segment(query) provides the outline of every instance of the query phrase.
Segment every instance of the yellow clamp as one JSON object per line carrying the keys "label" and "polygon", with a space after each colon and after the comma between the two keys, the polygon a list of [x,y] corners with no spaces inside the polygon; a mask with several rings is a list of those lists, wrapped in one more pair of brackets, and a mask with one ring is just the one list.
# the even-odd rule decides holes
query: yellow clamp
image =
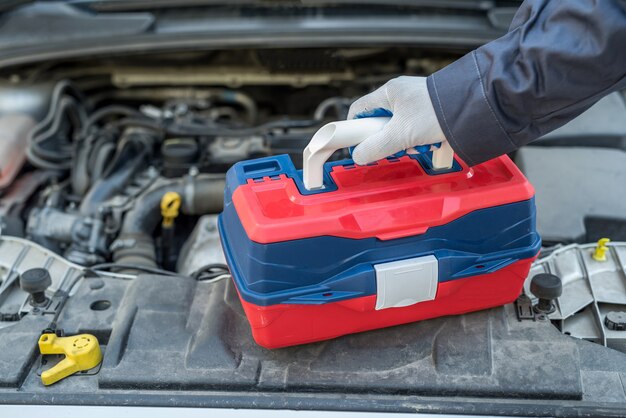
{"label": "yellow clamp", "polygon": [[182,201],[181,197],[178,193],[174,192],[166,192],[161,201],[161,212],[163,219],[162,226],[165,228],[170,228],[174,225],[174,221],[178,216]]}
{"label": "yellow clamp", "polygon": [[610,241],[611,240],[607,238],[603,238],[598,241],[595,249],[592,255],[592,257],[594,260],[602,262],[607,260],[606,253],[608,251],[608,247],[607,245]]}
{"label": "yellow clamp", "polygon": [[56,365],[42,373],[41,378],[44,385],[50,385],[77,372],[91,369],[97,366],[102,360],[102,355],[98,341],[95,336],[88,334],[84,334],[68,337],[59,337],[52,333],[41,334],[38,344],[41,355],[54,354],[62,354],[66,357]]}

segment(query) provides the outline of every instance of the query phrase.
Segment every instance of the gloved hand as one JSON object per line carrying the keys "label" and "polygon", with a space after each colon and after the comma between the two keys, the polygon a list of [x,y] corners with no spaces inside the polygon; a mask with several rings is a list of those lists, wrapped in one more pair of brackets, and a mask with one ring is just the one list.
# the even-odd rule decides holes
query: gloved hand
{"label": "gloved hand", "polygon": [[389,110],[393,116],[382,131],[369,137],[355,148],[352,154],[352,158],[358,165],[364,165],[384,158],[416,146],[438,143],[447,140],[440,126],[429,95],[425,77],[416,77],[402,76],[391,80],[373,92],[364,96],[353,103],[349,110],[348,119],[365,116],[380,115],[379,109]]}

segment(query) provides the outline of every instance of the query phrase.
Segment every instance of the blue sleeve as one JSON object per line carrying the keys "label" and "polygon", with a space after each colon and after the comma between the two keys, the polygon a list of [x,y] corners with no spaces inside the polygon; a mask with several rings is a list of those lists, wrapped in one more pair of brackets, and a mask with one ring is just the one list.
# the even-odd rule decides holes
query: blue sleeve
{"label": "blue sleeve", "polygon": [[507,34],[475,50],[427,78],[428,89],[440,124],[453,149],[467,164],[474,165],[514,150],[563,125],[587,109],[602,97],[614,91],[626,88],[626,0],[526,0],[518,10]]}

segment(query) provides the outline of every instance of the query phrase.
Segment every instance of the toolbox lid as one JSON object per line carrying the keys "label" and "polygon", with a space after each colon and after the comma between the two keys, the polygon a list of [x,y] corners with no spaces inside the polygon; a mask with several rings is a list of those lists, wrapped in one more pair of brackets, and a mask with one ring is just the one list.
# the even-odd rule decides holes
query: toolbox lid
{"label": "toolbox lid", "polygon": [[388,158],[366,166],[356,166],[352,160],[325,163],[325,189],[313,192],[304,189],[301,171],[297,171],[287,154],[236,163],[228,172],[225,199],[233,201],[239,218],[249,238],[257,243],[272,243],[319,236],[331,236],[358,239],[375,237],[382,240],[395,239],[424,233],[430,227],[443,225],[475,210],[531,199],[534,193],[532,186],[507,156],[502,156],[470,168],[463,162],[457,159],[452,169],[443,173],[434,172],[428,167],[429,156],[420,154]]}

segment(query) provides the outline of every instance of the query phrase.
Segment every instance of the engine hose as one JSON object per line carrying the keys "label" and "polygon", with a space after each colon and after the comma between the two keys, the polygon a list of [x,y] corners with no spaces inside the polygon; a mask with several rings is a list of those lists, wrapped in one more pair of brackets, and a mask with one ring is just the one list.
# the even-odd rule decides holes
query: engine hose
{"label": "engine hose", "polygon": [[80,207],[80,212],[85,215],[93,215],[98,209],[104,201],[121,192],[134,177],[138,171],[145,167],[146,163],[149,159],[152,151],[152,145],[155,140],[152,133],[144,130],[136,129],[125,132],[117,148],[117,152],[113,160],[107,169],[102,178],[96,181],[84,198]]}
{"label": "engine hose", "polygon": [[[189,176],[179,179],[161,181],[139,197],[135,203],[133,208],[126,213],[118,238],[112,247],[114,261],[119,264],[143,266],[152,268],[157,266],[156,253],[153,237],[154,232],[161,220],[160,202],[166,192],[177,192],[182,198],[181,212],[187,215],[201,215],[221,212],[223,205],[223,197],[225,182],[223,176],[201,174],[196,176]],[[129,269],[119,269],[124,273],[136,273]]]}
{"label": "engine hose", "polygon": [[345,119],[349,107],[353,100],[348,98],[342,97],[332,97],[325,100],[319,104],[314,113],[314,119],[320,121],[324,120],[324,118],[329,110],[334,108],[336,114],[335,116],[339,119]]}
{"label": "engine hose", "polygon": [[[87,112],[84,106],[84,98],[73,86],[68,80],[62,80],[55,85],[51,94],[47,115],[29,132],[29,145],[26,151],[27,158],[36,167],[55,170],[63,170],[71,168],[71,138],[57,138],[65,121],[69,119],[71,125],[75,131],[81,127],[87,117]],[[58,141],[54,146],[47,147],[42,144],[52,140]]]}
{"label": "engine hose", "polygon": [[258,111],[256,103],[248,96],[240,92],[229,90],[217,90],[218,97],[226,102],[234,103],[239,105],[245,109],[247,122],[252,125],[255,125],[258,115]]}
{"label": "engine hose", "polygon": [[95,129],[98,122],[105,118],[115,116],[127,117],[141,115],[138,111],[130,107],[115,105],[111,105],[97,110],[91,114],[83,126],[82,131],[77,139],[76,144],[75,158],[71,168],[71,181],[73,193],[78,196],[84,196],[87,192],[92,184],[92,179],[99,179],[103,174],[107,164],[111,159],[111,155],[115,150],[117,136],[110,132],[105,132],[101,129]]}

